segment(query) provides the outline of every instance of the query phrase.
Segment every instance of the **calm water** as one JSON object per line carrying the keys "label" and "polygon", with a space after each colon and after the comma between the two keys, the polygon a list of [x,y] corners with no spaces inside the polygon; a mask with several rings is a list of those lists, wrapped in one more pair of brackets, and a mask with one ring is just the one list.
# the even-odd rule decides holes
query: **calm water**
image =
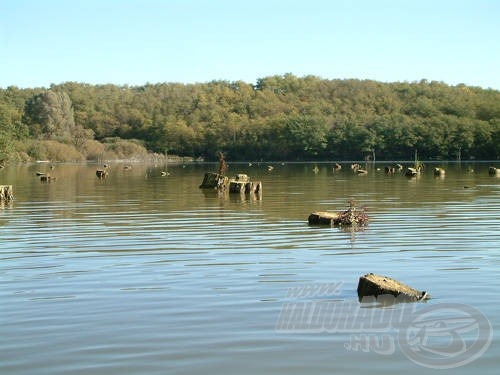
{"label": "calm water", "polygon": [[[488,176],[486,164],[475,164],[473,174],[464,165],[448,164],[445,178],[434,178],[430,167],[418,179],[408,179],[401,175],[389,176],[371,166],[368,176],[356,176],[346,169],[333,173],[331,164],[321,164],[315,175],[312,164],[278,165],[269,173],[266,165],[230,164],[230,174],[245,173],[263,183],[263,196],[222,195],[197,189],[205,172],[216,169],[214,165],[167,166],[171,176],[161,177],[162,167],[135,166],[127,172],[120,163],[111,165],[109,178],[100,182],[95,175],[96,165],[58,165],[50,173],[58,178],[54,183],[42,184],[34,172],[48,170],[47,164],[10,167],[0,171],[0,184],[14,185],[15,203],[0,209],[0,374],[256,374],[408,373],[439,372],[412,361],[398,345],[398,333],[393,329],[364,335],[392,340],[396,346],[384,354],[362,345],[353,348],[352,340],[361,337],[359,332],[285,332],[276,328],[283,306],[319,300],[358,306],[356,289],[359,277],[368,272],[387,275],[431,294],[430,302],[409,305],[417,309],[437,304],[462,303],[475,308],[492,324],[493,340],[487,351],[469,364],[450,370],[454,373],[496,374],[500,347],[499,327],[500,251],[500,178]],[[307,226],[307,216],[314,211],[342,210],[351,198],[368,208],[371,222],[363,232]],[[289,288],[327,283],[338,286],[332,295],[299,297],[289,294]],[[385,308],[374,306],[366,316],[380,314]],[[391,311],[407,308],[407,303],[390,306]]]}

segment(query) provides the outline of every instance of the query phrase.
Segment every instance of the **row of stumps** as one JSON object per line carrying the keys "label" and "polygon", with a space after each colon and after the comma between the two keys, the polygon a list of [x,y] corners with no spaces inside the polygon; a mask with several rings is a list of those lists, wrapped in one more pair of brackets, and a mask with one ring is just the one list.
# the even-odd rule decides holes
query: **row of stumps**
{"label": "row of stumps", "polygon": [[237,174],[233,179],[229,179],[228,177],[218,173],[209,172],[205,174],[202,184],[198,188],[207,189],[216,189],[222,191],[229,191],[229,193],[253,193],[257,194],[262,193],[262,182],[259,181],[255,182],[250,181],[250,180],[246,174]]}

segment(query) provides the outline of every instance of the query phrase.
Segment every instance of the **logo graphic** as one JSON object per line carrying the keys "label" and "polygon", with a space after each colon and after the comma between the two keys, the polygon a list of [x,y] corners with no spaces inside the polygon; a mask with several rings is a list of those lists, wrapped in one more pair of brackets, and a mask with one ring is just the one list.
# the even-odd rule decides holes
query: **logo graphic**
{"label": "logo graphic", "polygon": [[399,331],[398,341],[401,349],[406,356],[415,363],[429,368],[446,369],[458,367],[469,363],[480,357],[488,348],[491,343],[493,334],[492,327],[488,319],[478,310],[468,305],[455,303],[441,303],[419,309],[415,312],[413,321],[405,328]]}
{"label": "logo graphic", "polygon": [[401,299],[388,295],[365,299],[361,303],[356,299],[339,299],[341,283],[315,284],[290,288],[286,297],[302,299],[283,304],[275,329],[279,333],[319,333],[324,332],[341,334],[350,333],[350,341],[344,345],[346,350],[369,352],[375,352],[381,355],[392,355],[396,350],[396,341],[404,354],[414,363],[428,368],[445,369],[460,367],[477,359],[489,348],[494,333],[491,324],[484,314],[475,308],[468,305],[456,303],[445,303],[427,304],[423,307],[417,303],[404,303]]}

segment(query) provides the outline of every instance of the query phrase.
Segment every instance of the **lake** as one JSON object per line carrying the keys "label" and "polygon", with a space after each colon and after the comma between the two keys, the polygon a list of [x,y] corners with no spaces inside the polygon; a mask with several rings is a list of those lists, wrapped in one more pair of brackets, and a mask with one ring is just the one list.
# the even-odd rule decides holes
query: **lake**
{"label": "lake", "polygon": [[[282,374],[403,373],[407,374],[436,373],[447,367],[455,374],[496,374],[500,355],[499,316],[500,262],[500,178],[488,175],[488,163],[443,163],[447,175],[435,178],[430,163],[421,175],[414,179],[384,173],[385,163],[368,165],[368,175],[355,175],[345,163],[341,171],[332,171],[333,163],[320,163],[316,174],[312,164],[272,163],[230,164],[228,174],[245,173],[263,185],[262,195],[219,194],[198,189],[205,172],[217,170],[215,164],[168,165],[169,176],[162,176],[165,166],[134,165],[126,171],[121,163],[111,163],[107,180],[96,179],[97,164],[56,164],[52,171],[47,164],[12,165],[0,171],[0,184],[13,184],[15,201],[0,208],[0,374],[12,374]],[[369,272],[389,276],[430,294],[430,301],[415,303],[359,303],[356,289],[359,277]],[[371,220],[366,228],[309,227],[307,218],[313,211],[341,211],[352,201],[366,209]],[[48,172],[58,178],[52,183],[41,183],[36,171]]]}

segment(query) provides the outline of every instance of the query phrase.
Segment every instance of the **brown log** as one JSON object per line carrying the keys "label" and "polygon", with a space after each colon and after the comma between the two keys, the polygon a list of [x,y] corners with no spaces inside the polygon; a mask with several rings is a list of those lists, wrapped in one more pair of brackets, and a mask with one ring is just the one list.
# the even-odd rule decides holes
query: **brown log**
{"label": "brown log", "polygon": [[429,298],[427,292],[418,290],[410,287],[398,281],[388,277],[370,273],[360,277],[357,289],[358,297],[360,301],[365,297],[377,297],[383,295],[391,295],[397,298],[398,300],[410,302],[423,300]]}
{"label": "brown log", "polygon": [[308,219],[308,223],[311,225],[338,225],[339,221],[339,214],[337,213],[325,212],[314,212],[309,215]]}

